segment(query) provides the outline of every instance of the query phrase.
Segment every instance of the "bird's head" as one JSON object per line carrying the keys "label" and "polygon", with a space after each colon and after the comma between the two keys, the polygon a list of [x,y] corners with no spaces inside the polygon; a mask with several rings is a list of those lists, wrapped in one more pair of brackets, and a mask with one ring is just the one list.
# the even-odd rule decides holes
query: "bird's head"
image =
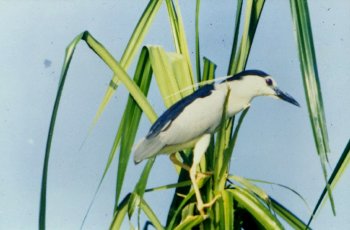
{"label": "bird's head", "polygon": [[269,96],[274,98],[283,100],[297,106],[301,106],[299,104],[293,97],[279,89],[275,80],[269,75],[262,71],[256,70],[247,70],[233,76],[225,81],[230,82],[231,80],[232,91],[237,90],[236,92],[244,97],[250,97],[251,99],[257,96]]}

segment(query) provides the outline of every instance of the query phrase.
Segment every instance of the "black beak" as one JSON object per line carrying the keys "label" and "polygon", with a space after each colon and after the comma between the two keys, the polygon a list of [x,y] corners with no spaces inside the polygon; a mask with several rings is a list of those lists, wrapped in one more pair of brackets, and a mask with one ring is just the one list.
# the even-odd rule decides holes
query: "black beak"
{"label": "black beak", "polygon": [[291,96],[277,88],[274,88],[276,95],[276,96],[282,100],[283,100],[299,107],[300,107],[300,104]]}

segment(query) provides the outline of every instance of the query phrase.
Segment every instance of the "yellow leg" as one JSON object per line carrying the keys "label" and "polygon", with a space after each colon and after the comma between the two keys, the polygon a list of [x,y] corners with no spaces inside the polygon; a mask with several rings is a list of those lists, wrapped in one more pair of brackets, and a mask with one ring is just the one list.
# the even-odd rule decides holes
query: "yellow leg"
{"label": "yellow leg", "polygon": [[207,149],[210,142],[210,134],[205,134],[199,139],[194,148],[193,157],[193,163],[190,169],[190,176],[194,191],[196,196],[197,202],[197,208],[200,214],[205,218],[207,218],[207,216],[204,211],[204,208],[210,207],[213,204],[207,203],[209,204],[204,204],[196,181],[196,169],[202,157]]}
{"label": "yellow leg", "polygon": [[[184,162],[179,161],[177,157],[176,158],[176,153],[171,153],[169,157],[172,162],[176,165],[180,167],[189,172],[190,172],[191,167],[189,165],[182,163]],[[204,178],[212,175],[214,173],[210,172],[196,172],[196,176],[200,178]]]}
{"label": "yellow leg", "polygon": [[186,171],[190,171],[190,166],[187,165],[179,161],[176,156],[176,153],[171,153],[169,157],[172,162],[176,165],[177,165],[182,168],[186,170]]}

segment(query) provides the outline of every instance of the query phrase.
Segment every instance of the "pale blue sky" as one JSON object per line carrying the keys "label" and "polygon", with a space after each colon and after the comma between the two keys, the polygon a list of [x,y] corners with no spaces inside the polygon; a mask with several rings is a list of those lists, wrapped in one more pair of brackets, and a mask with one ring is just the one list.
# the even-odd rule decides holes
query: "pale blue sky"
{"label": "pale blue sky", "polygon": [[[0,154],[0,229],[37,229],[41,176],[45,145],[50,118],[58,83],[65,48],[76,35],[88,29],[118,60],[147,1],[124,1],[113,1],[0,1],[0,64]],[[237,175],[280,183],[291,187],[300,193],[313,208],[324,185],[322,174],[312,138],[302,84],[289,6],[289,1],[266,1],[247,67],[261,69],[271,74],[278,81],[280,88],[294,96],[301,103],[301,108],[267,98],[255,99],[242,127],[232,165],[232,172]],[[47,229],[75,229],[79,227],[103,171],[128,92],[121,86],[83,148],[78,151],[111,77],[111,72],[84,43],[78,46],[70,68],[57,122],[50,161],[47,209]],[[350,136],[349,110],[350,36],[350,1],[314,1],[309,1],[315,45],[328,126],[331,149],[330,162],[334,166]],[[218,63],[217,76],[225,76],[232,38],[233,16],[236,1],[202,1],[200,26],[201,54]],[[350,173],[348,169],[334,191],[337,217],[332,217],[328,202],[312,225],[314,229],[350,229],[349,209]],[[86,229],[107,229],[112,218],[116,166],[115,162],[101,189],[85,225]],[[174,50],[164,5],[159,12],[144,44],[159,44],[169,51]],[[262,186],[265,190],[306,221],[309,215],[302,202],[293,194],[278,187]],[[151,174],[149,187],[176,182],[176,175],[167,157],[162,156],[157,159]],[[194,53],[194,1],[180,1],[191,51]],[[159,196],[170,202],[172,191],[163,191],[145,196],[164,224],[169,203],[159,201]],[[127,182],[121,198],[134,187],[142,169],[142,165],[134,166],[131,162],[127,174]],[[153,82],[148,99],[159,114],[164,110],[164,106],[158,98],[159,94]],[[151,124],[144,118],[137,138],[145,135]],[[133,73],[133,65],[128,73]]]}

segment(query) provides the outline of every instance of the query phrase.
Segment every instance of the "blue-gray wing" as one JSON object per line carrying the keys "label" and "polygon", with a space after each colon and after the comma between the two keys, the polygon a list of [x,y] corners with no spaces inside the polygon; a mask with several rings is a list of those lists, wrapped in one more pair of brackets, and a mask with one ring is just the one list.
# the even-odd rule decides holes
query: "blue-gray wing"
{"label": "blue-gray wing", "polygon": [[210,95],[214,89],[214,85],[213,84],[209,84],[202,87],[197,90],[193,93],[185,97],[177,102],[173,105],[161,115],[151,127],[149,132],[146,137],[146,139],[149,139],[154,137],[158,135],[162,130],[166,130],[166,129],[171,123],[174,120],[179,116],[184,109],[194,101],[199,98],[203,98]]}

